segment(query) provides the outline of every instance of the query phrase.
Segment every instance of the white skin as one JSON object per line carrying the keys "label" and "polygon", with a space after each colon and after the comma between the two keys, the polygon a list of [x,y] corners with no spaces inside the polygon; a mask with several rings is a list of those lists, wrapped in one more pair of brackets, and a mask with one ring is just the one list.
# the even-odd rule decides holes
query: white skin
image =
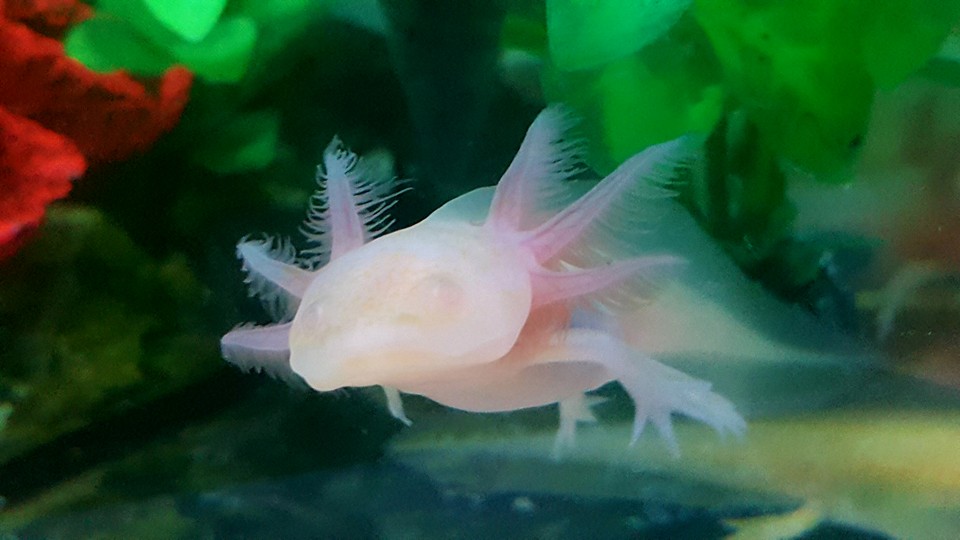
{"label": "white skin", "polygon": [[316,390],[327,391],[350,386],[383,385],[391,413],[406,423],[399,392],[419,394],[451,407],[476,412],[505,411],[559,403],[561,416],[558,446],[571,445],[576,422],[593,420],[583,394],[615,380],[623,385],[636,405],[634,442],[648,420],[658,428],[673,453],[678,452],[669,417],[676,412],[705,422],[720,432],[742,433],[746,424],[728,401],[710,390],[710,385],[657,362],[622,341],[620,308],[640,293],[652,269],[667,268],[680,261],[668,256],[624,257],[614,242],[621,228],[638,226],[624,216],[631,196],[652,196],[665,168],[686,156],[682,140],[655,146],[635,156],[572,203],[567,180],[576,170],[577,145],[564,137],[570,121],[561,109],[552,106],[539,115],[493,194],[477,191],[457,198],[415,226],[375,238],[383,230],[394,187],[334,141],[325,154],[325,179],[305,228],[327,263],[313,272],[300,267],[290,247],[275,248],[272,241],[242,241],[237,248],[255,292],[293,319],[266,327],[240,327],[222,338],[224,358],[242,368],[263,370],[285,379],[301,379]]}

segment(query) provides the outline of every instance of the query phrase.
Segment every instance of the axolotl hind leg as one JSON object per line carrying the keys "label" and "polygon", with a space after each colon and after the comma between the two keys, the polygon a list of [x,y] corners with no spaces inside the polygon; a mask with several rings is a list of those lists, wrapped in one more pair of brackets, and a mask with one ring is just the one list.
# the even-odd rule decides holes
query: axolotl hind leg
{"label": "axolotl hind leg", "polygon": [[631,445],[638,440],[648,422],[654,423],[673,456],[680,452],[671,424],[671,414],[678,413],[706,423],[720,433],[743,434],[746,423],[728,400],[712,391],[710,383],[690,376],[649,358],[641,352],[630,347],[612,333],[600,329],[575,327],[558,331],[544,342],[528,346],[519,346],[498,361],[454,371],[434,379],[408,383],[401,386],[400,391],[422,395],[447,406],[473,412],[500,412],[559,403],[560,423],[554,448],[555,456],[573,444],[577,423],[595,421],[589,407],[598,399],[584,394],[614,380],[622,385],[635,404],[635,415]]}
{"label": "axolotl hind leg", "polygon": [[[601,330],[585,328],[575,328],[564,331],[553,345],[538,355],[523,371],[526,376],[538,371],[537,380],[557,380],[565,373],[573,374],[591,364],[602,366],[606,380],[615,380],[620,383],[634,402],[635,413],[630,444],[636,444],[648,422],[656,427],[671,454],[678,457],[680,452],[670,417],[676,413],[704,422],[722,435],[729,432],[739,437],[746,431],[746,423],[730,401],[711,390],[711,384],[656,361],[621,341],[618,337]],[[566,449],[573,446],[576,426],[579,422],[596,422],[590,408],[599,398],[580,393],[558,400],[560,421],[553,455],[558,456]],[[580,366],[579,370],[564,369],[571,363]],[[555,376],[545,376],[550,370],[558,372]]]}
{"label": "axolotl hind leg", "polygon": [[746,423],[729,401],[711,390],[711,384],[656,361],[637,350],[630,347],[618,338],[606,332],[587,328],[573,328],[563,334],[561,350],[566,358],[595,362],[603,365],[610,377],[621,384],[634,402],[635,412],[631,444],[638,440],[648,422],[655,426],[673,455],[679,455],[679,446],[672,428],[671,414],[678,413],[706,423],[722,435],[728,432],[737,435],[742,435],[746,428]]}

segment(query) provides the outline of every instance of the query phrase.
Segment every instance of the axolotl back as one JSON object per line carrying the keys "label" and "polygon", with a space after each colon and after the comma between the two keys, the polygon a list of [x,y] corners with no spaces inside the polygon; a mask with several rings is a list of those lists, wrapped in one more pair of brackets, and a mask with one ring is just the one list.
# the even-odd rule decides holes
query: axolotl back
{"label": "axolotl back", "polygon": [[406,422],[399,393],[419,394],[448,406],[476,412],[504,411],[559,403],[558,447],[572,444],[576,422],[593,420],[584,394],[616,379],[635,403],[634,442],[650,420],[675,454],[678,450],[669,419],[674,412],[703,421],[719,432],[742,433],[746,425],[731,403],[711,390],[711,385],[660,363],[624,343],[623,332],[644,331],[624,327],[622,315],[655,292],[655,284],[683,261],[667,255],[631,253],[620,239],[622,233],[641,226],[645,217],[632,215],[630,202],[638,197],[668,197],[663,185],[691,155],[691,142],[681,139],[654,146],[626,161],[610,175],[587,189],[569,178],[582,171],[579,162],[580,145],[568,135],[571,119],[561,107],[550,107],[538,116],[495,190],[481,189],[459,197],[412,227],[384,234],[397,190],[396,181],[347,151],[336,138],[325,152],[319,188],[304,228],[314,259],[299,259],[291,246],[271,240],[243,241],[237,246],[253,291],[276,309],[277,325],[237,327],[222,338],[223,357],[242,368],[263,370],[281,378],[302,380],[320,392],[351,386],[383,385],[392,415]]}

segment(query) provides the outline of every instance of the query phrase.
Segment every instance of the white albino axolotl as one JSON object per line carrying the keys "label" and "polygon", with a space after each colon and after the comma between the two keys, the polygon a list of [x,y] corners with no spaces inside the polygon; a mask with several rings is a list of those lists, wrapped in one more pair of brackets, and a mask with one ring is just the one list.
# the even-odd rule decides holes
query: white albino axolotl
{"label": "white albino axolotl", "polygon": [[577,157],[582,146],[567,133],[572,120],[561,107],[550,107],[538,116],[492,195],[487,187],[458,197],[412,227],[382,235],[397,186],[334,140],[324,153],[324,166],[304,232],[323,266],[298,260],[291,245],[271,240],[244,240],[237,246],[253,292],[279,309],[281,323],[265,326],[241,326],[225,335],[221,342],[224,358],[242,368],[262,370],[280,378],[301,379],[318,391],[374,385],[383,385],[391,414],[406,423],[399,392],[418,394],[450,407],[477,412],[506,411],[558,403],[560,415],[557,449],[572,444],[576,422],[593,420],[584,394],[616,379],[635,403],[634,442],[649,420],[656,426],[672,452],[678,452],[670,417],[675,412],[705,422],[719,432],[742,433],[746,425],[731,403],[711,390],[711,385],[658,362],[620,339],[624,332],[643,332],[643,328],[624,328],[621,315],[652,289],[653,270],[667,270],[683,261],[671,256],[637,256],[624,247],[623,233],[642,225],[643,216],[631,216],[631,198],[668,196],[662,185],[692,153],[683,139],[654,146],[633,157],[596,185],[569,179],[582,171]]}

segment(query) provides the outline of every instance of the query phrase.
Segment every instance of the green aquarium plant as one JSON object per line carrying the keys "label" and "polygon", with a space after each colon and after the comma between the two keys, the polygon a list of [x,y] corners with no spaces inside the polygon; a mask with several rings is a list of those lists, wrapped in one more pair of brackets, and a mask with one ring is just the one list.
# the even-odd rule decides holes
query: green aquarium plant
{"label": "green aquarium plant", "polygon": [[[804,0],[793,2],[740,0],[648,1],[637,2],[568,0],[550,0],[545,3],[549,61],[543,77],[547,99],[565,101],[576,107],[586,118],[583,126],[593,144],[590,163],[603,173],[644,147],[690,132],[708,135],[704,166],[692,174],[683,199],[713,236],[721,240],[742,266],[757,277],[769,273],[783,293],[794,298],[820,274],[818,248],[801,245],[791,240],[792,206],[787,194],[789,171],[800,170],[819,181],[836,184],[849,181],[863,140],[876,90],[894,86],[930,62],[960,16],[960,0],[895,2]],[[953,71],[940,65],[937,74],[948,78]]]}
{"label": "green aquarium plant", "polygon": [[257,40],[258,28],[255,20],[242,14],[223,15],[228,0],[202,0],[198,1],[176,0],[165,1],[151,0],[99,0],[96,16],[73,29],[66,39],[67,53],[92,68],[104,71],[123,69],[142,75],[156,75],[175,63],[184,64],[201,77],[212,82],[235,83],[245,74]]}
{"label": "green aquarium plant", "polygon": [[325,12],[329,0],[270,0],[259,2],[247,0],[98,0],[94,17],[72,29],[66,40],[67,53],[92,68],[105,71],[123,69],[142,75],[153,75],[173,64],[186,65],[202,79],[214,83],[238,83],[251,71],[264,70],[263,61],[276,53],[313,20],[315,15]]}
{"label": "green aquarium plant", "polygon": [[[924,65],[937,51],[953,24],[960,18],[960,2],[931,0],[907,3],[889,2],[806,0],[797,2],[708,0],[661,2],[553,0],[547,2],[547,28],[553,69],[547,77],[552,97],[573,102],[583,109],[599,112],[600,127],[610,158],[615,161],[654,142],[677,135],[680,129],[709,131],[721,116],[721,110],[744,109],[779,155],[809,169],[827,172],[846,163],[857,147],[866,123],[874,89],[892,86]],[[665,119],[671,128],[661,127]]]}
{"label": "green aquarium plant", "polygon": [[576,0],[548,0],[547,24],[551,34],[550,49],[554,61],[560,70],[573,71],[601,66],[635,52],[662,37],[690,6],[691,0],[652,1],[646,0],[609,0],[601,2]]}
{"label": "green aquarium plant", "polygon": [[893,86],[926,63],[935,54],[952,26],[960,17],[960,2],[932,0],[893,2],[803,0],[798,2],[762,2],[697,0],[694,16],[705,32],[723,68],[725,84],[739,104],[743,106],[781,155],[805,168],[826,174],[847,163],[861,143],[875,89]]}
{"label": "green aquarium plant", "polygon": [[546,20],[550,59],[544,83],[548,99],[568,102],[584,113],[586,129],[597,144],[591,151],[593,166],[606,171],[638,150],[689,131],[708,132],[721,116],[724,96],[717,64],[703,35],[686,14],[690,10],[691,1],[659,2],[587,2],[575,0],[552,0],[547,2]]}

